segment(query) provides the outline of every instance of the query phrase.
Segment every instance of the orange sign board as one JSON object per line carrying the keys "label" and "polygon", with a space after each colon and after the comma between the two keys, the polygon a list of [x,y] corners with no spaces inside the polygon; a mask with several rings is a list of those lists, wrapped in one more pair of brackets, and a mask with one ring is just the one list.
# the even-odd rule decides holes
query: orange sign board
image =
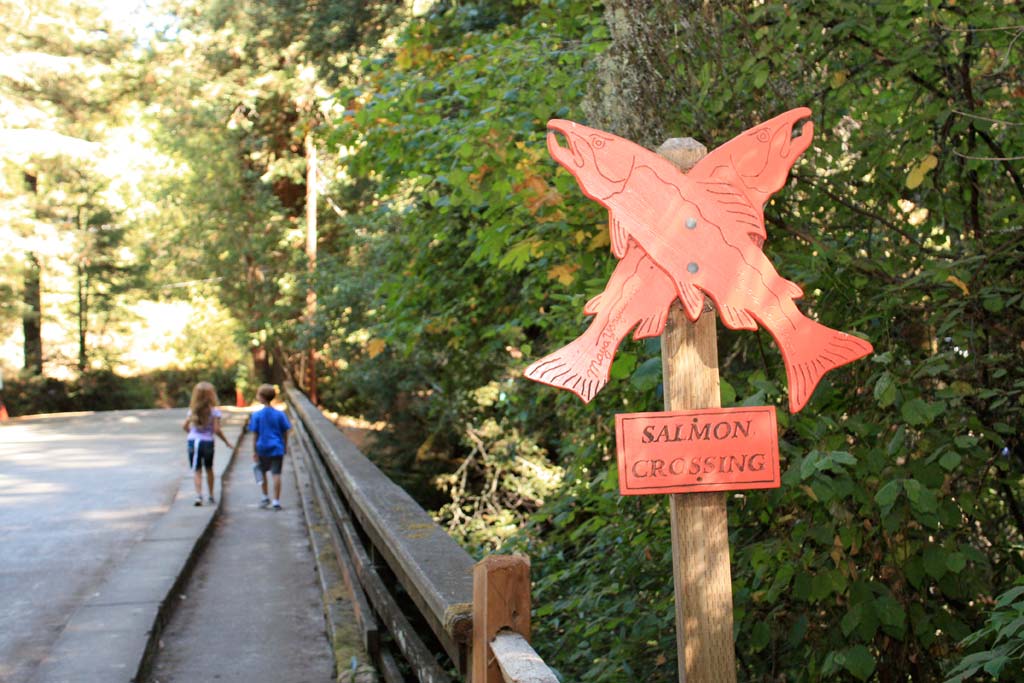
{"label": "orange sign board", "polygon": [[705,295],[711,298],[724,325],[730,329],[767,330],[780,347],[788,381],[790,412],[802,410],[824,373],[872,353],[872,344],[860,338],[825,326],[804,314],[794,301],[804,296],[800,286],[779,274],[763,249],[767,235],[762,207],[785,185],[791,167],[812,142],[811,110],[801,107],[781,114],[733,138],[708,154],[685,174],[669,160],[626,139],[567,120],[549,120],[547,142],[550,155],[575,177],[584,194],[608,209],[611,250],[619,261],[603,292],[586,303],[584,313],[595,317],[577,339],[532,363],[523,374],[529,379],[571,391],[587,403],[608,383],[617,347],[631,330],[636,340],[661,335],[671,306],[678,298],[689,320],[696,321],[705,309]]}
{"label": "orange sign board", "polygon": [[776,488],[781,486],[775,406],[616,414],[616,432],[620,493],[624,495],[639,495]]}

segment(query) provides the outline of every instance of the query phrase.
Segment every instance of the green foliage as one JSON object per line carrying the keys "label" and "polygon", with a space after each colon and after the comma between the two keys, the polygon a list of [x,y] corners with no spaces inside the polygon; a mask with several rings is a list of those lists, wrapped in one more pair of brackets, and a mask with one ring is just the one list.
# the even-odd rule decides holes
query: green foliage
{"label": "green foliage", "polygon": [[[597,47],[580,39],[601,25],[589,8],[563,3],[520,6],[490,3],[437,8],[428,16],[410,21],[393,51],[366,62],[364,80],[338,96],[349,106],[328,140],[346,153],[345,179],[337,191],[350,215],[325,240],[317,272],[318,325],[328,341],[328,354],[346,364],[333,394],[374,419],[388,418],[407,439],[407,454],[450,460],[471,450],[460,436],[492,419],[514,429],[532,409],[513,380],[535,334],[536,304],[553,278],[576,279],[573,269],[561,264],[570,251],[591,269],[606,266],[591,245],[604,229],[597,211],[585,205],[569,216],[558,205],[570,186],[564,177],[553,184],[540,173],[546,158],[540,134],[548,117],[567,114],[562,98],[579,99],[582,91],[578,73]],[[495,379],[502,397],[483,408],[476,399],[481,378]]]}
{"label": "green foliage", "polygon": [[[811,312],[826,325],[865,332],[879,351],[873,359],[830,374],[800,415],[779,415],[785,471],[782,490],[743,497],[731,505],[738,656],[746,678],[786,675],[790,680],[932,680],[957,656],[957,642],[981,622],[983,601],[1021,572],[1020,457],[1017,425],[1022,407],[1020,296],[1020,224],[1011,216],[1024,191],[1010,161],[1024,149],[1023,130],[988,120],[1016,120],[1008,96],[1021,65],[1010,20],[990,5],[917,7],[829,2],[722,6],[717,13],[691,13],[686,29],[673,9],[643,11],[615,3],[607,17],[615,40],[600,74],[648,73],[629,93],[633,111],[598,113],[600,124],[657,145],[643,124],[657,117],[657,131],[684,131],[712,145],[770,114],[805,103],[815,110],[816,141],[794,173],[797,180],[767,207],[769,253],[782,273],[803,285]],[[721,332],[722,373],[739,403],[779,402],[784,393],[778,357],[764,336]],[[665,35],[682,36],[673,50]]]}
{"label": "green foliage", "polygon": [[176,407],[188,407],[193,389],[199,381],[207,381],[213,384],[221,405],[235,405],[235,388],[243,386],[238,377],[246,372],[246,366],[240,363],[236,366],[222,365],[209,366],[193,365],[183,368],[169,368],[148,372],[139,377],[151,387],[155,395],[153,407],[167,408]]}
{"label": "green foliage", "polygon": [[[289,348],[303,348],[309,340],[306,328],[293,323],[302,316],[306,296],[303,216],[306,193],[306,137],[323,116],[313,62],[323,53],[308,51],[306,43],[317,31],[320,51],[327,36],[337,32],[339,19],[333,4],[287,2],[249,3],[172,3],[177,31],[154,44],[149,70],[154,84],[152,119],[157,145],[174,162],[150,180],[149,195],[160,198],[148,227],[153,235],[148,253],[163,283],[194,283],[206,292],[214,292],[241,324],[238,342],[254,351],[259,381],[279,380],[293,365]],[[380,8],[372,2],[360,20],[371,21]]]}
{"label": "green foliage", "polygon": [[963,645],[969,647],[981,644],[990,645],[988,649],[968,655],[950,672],[946,683],[958,683],[969,680],[976,674],[984,673],[999,681],[1015,681],[1024,680],[1024,582],[1018,580],[1017,585],[998,597],[982,628],[964,639]]}
{"label": "green foliage", "polygon": [[122,309],[143,286],[146,267],[127,246],[128,227],[119,221],[108,208],[83,200],[75,208],[75,219],[67,222],[75,225],[74,244],[75,252],[74,261],[77,296],[72,312],[78,321],[79,337],[78,368],[83,370],[95,364],[93,356],[99,356],[103,349],[92,350],[88,342],[90,332],[97,333],[117,327],[129,317]]}
{"label": "green foliage", "polygon": [[603,681],[641,680],[662,682],[677,681],[673,591],[671,576],[671,544],[666,544],[669,532],[668,506],[664,497],[623,498],[617,495],[618,481],[611,463],[601,462],[596,473],[582,467],[570,472],[563,494],[533,517],[530,531],[512,547],[530,554],[534,579],[534,628],[539,630],[534,640],[545,659],[568,680]]}
{"label": "green foliage", "polygon": [[[464,439],[470,451],[454,472],[438,475],[435,480],[436,486],[450,496],[450,501],[441,507],[435,517],[474,554],[481,556],[496,550],[523,526],[525,520],[559,489],[563,474],[562,469],[551,465],[545,452],[514,429],[488,418],[481,426],[467,426]],[[497,401],[501,391],[495,381],[477,391],[479,404]]]}
{"label": "green foliage", "polygon": [[5,376],[4,381],[3,400],[11,417],[31,414],[73,411],[77,409],[75,402],[69,398],[66,384],[56,379],[35,375],[21,380]]}
{"label": "green foliage", "polygon": [[[620,499],[613,464],[612,413],[660,408],[657,343],[624,343],[610,383],[592,404],[516,379],[525,363],[580,334],[582,304],[601,289],[610,268],[604,215],[546,155],[542,130],[548,117],[580,120],[654,146],[670,135],[691,135],[712,146],[787,108],[808,104],[814,110],[815,142],[794,171],[795,180],[767,206],[768,253],[782,274],[804,286],[807,314],[832,327],[864,333],[876,345],[876,356],[829,374],[803,413],[780,413],[783,488],[730,499],[737,646],[742,680],[934,680],[959,659],[962,639],[984,624],[987,601],[1021,574],[1021,457],[1018,429],[1024,408],[1020,203],[1024,190],[1013,160],[1024,153],[1024,129],[1014,123],[1022,53],[1013,45],[1017,20],[998,3],[928,4],[827,2],[765,3],[605,3],[556,1],[441,5],[431,14],[410,20],[391,48],[366,49],[359,82],[339,94],[347,109],[326,134],[346,163],[332,193],[346,216],[327,238],[316,282],[328,362],[342,371],[327,378],[335,399],[374,418],[390,418],[410,441],[408,453],[464,461],[474,448],[460,437],[479,424],[497,424],[518,444],[534,444],[567,472],[559,493],[544,503],[515,544],[533,557],[536,642],[546,658],[573,681],[675,680],[667,513],[663,501]],[[724,404],[783,404],[786,390],[781,360],[768,335],[720,331]],[[452,504],[472,512],[493,474]],[[483,407],[475,392],[494,381],[499,399]]]}
{"label": "green foliage", "polygon": [[150,407],[154,405],[155,395],[153,387],[143,378],[125,378],[106,370],[82,373],[76,380],[65,382],[40,376],[33,376],[22,379],[4,380],[4,399],[11,416],[47,413],[76,411],[113,410]]}
{"label": "green foliage", "polygon": [[[0,337],[4,337],[8,336],[13,328],[15,320],[19,319],[21,310],[15,295],[14,287],[10,284],[0,282]],[[10,259],[4,258],[4,262]]]}
{"label": "green foliage", "polygon": [[238,344],[243,324],[233,316],[231,311],[221,306],[215,297],[203,294],[201,287],[188,287],[187,291],[189,313],[174,338],[164,341],[179,368],[230,368],[238,363],[239,380],[248,381],[247,365],[238,360],[245,356],[246,349]]}
{"label": "green foliage", "polygon": [[[506,545],[530,552],[535,580],[535,643],[568,681],[676,680],[669,527],[665,500],[617,495],[612,414],[661,408],[658,341],[624,343],[607,386],[588,407],[570,395],[520,380],[524,365],[583,331],[582,304],[601,290],[611,268],[605,215],[546,154],[544,124],[551,117],[576,119],[653,146],[669,136],[691,135],[713,147],[763,119],[800,104],[814,109],[815,142],[766,210],[769,258],[807,293],[804,311],[826,325],[867,335],[876,355],[828,375],[801,414],[778,413],[784,473],[781,489],[731,496],[729,504],[737,650],[742,680],[938,680],[941,676],[1014,675],[1020,602],[1013,586],[1024,571],[1020,425],[1024,420],[1024,338],[1020,159],[1022,155],[1020,15],[1005,3],[858,3],[847,0],[701,3],[562,0],[438,3],[425,15],[411,16],[388,2],[183,4],[179,34],[153,50],[155,136],[177,163],[156,184],[160,200],[147,259],[166,283],[208,281],[243,324],[246,345],[275,352],[288,365],[311,345],[321,350],[321,396],[331,407],[391,423],[390,470],[435,481],[447,494],[439,514],[476,553],[494,547],[530,518]],[[780,355],[765,332],[719,332],[724,405],[784,405],[786,390]],[[303,143],[311,130],[319,139],[331,208],[321,212],[318,270],[308,277],[302,249]],[[40,381],[23,392],[68,407],[74,392]],[[176,402],[197,377],[170,377],[160,400]],[[301,322],[307,283],[317,291],[318,316]],[[119,393],[108,376],[95,380],[94,399]]]}
{"label": "green foliage", "polygon": [[[286,215],[271,186],[260,181],[258,174],[238,165],[238,150],[232,146],[241,137],[237,132],[224,135],[212,129],[203,130],[199,124],[188,138],[161,137],[173,154],[187,162],[189,170],[183,177],[171,176],[155,181],[153,189],[162,198],[160,231],[165,237],[148,243],[148,256],[157,265],[162,281],[196,283],[200,292],[217,292],[222,303],[242,325],[242,343],[246,346],[261,346],[288,321],[298,317],[304,292],[295,286],[295,274],[305,268],[301,234]],[[203,112],[204,124],[213,128],[215,111]],[[192,287],[168,292],[188,295]]]}

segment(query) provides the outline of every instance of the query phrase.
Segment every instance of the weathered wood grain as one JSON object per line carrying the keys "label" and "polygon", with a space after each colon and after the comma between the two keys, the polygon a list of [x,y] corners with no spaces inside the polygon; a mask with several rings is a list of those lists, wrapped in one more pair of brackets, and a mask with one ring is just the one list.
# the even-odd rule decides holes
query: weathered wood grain
{"label": "weathered wood grain", "polygon": [[491,642],[490,647],[501,673],[503,683],[559,683],[559,679],[535,651],[527,640],[517,633],[506,631],[502,631]]}

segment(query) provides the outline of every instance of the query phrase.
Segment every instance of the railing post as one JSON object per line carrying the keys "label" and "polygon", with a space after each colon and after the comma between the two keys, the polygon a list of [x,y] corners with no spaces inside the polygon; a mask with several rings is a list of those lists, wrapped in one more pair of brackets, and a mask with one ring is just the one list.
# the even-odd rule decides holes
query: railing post
{"label": "railing post", "polygon": [[530,563],[527,557],[515,555],[492,555],[475,564],[473,576],[473,625],[471,683],[503,683],[502,674],[490,649],[490,644],[500,630],[510,630],[530,641]]}

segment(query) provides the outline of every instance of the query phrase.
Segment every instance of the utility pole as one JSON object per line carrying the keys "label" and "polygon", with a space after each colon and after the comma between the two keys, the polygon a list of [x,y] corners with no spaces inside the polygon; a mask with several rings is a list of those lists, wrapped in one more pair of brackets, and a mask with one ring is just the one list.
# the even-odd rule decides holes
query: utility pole
{"label": "utility pole", "polygon": [[[312,280],[316,272],[317,242],[317,153],[312,129],[307,132],[305,139],[305,150],[307,165],[306,190],[306,253],[308,261],[308,271],[311,279],[307,291],[307,319],[311,332],[314,324],[316,308],[316,295]],[[307,386],[309,398],[315,405],[318,401],[317,390],[316,354],[311,337],[307,358]]]}

